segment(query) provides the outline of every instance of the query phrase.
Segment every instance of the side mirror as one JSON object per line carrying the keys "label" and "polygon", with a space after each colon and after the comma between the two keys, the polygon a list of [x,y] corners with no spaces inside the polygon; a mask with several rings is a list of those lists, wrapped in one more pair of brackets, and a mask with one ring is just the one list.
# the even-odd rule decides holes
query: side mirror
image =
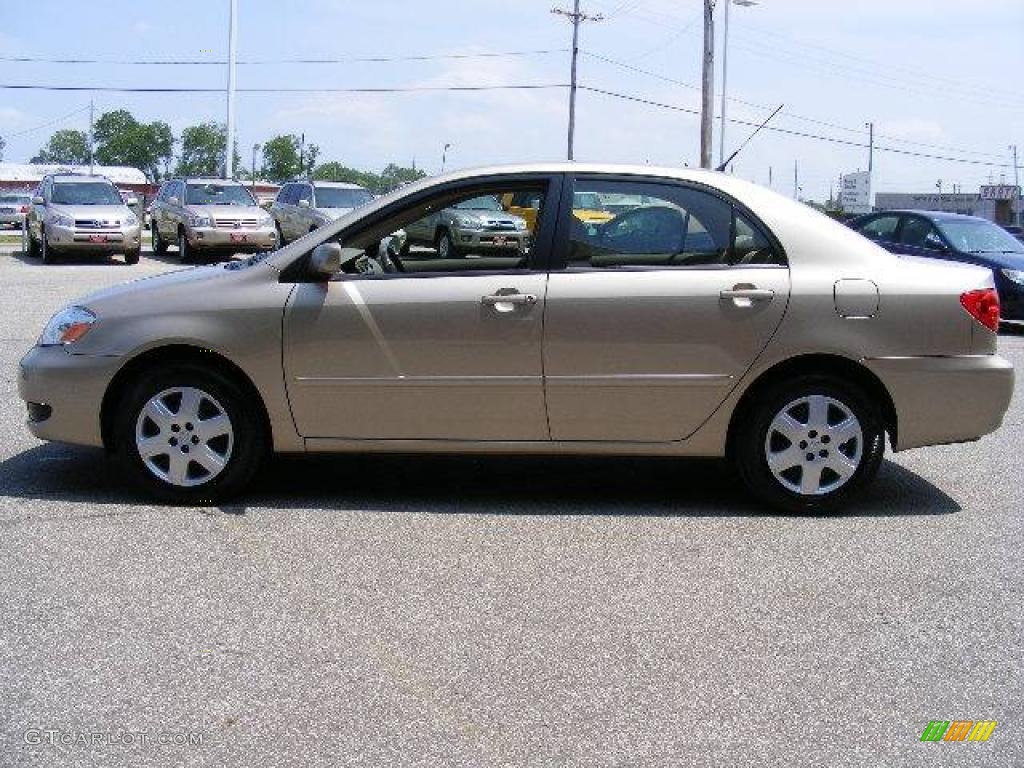
{"label": "side mirror", "polygon": [[41,196],[34,196],[32,199],[32,203],[35,205],[44,205],[46,200]]}
{"label": "side mirror", "polygon": [[129,206],[135,206],[139,205],[139,201],[138,197],[134,196],[128,196],[125,200],[125,205]]}
{"label": "side mirror", "polygon": [[304,208],[309,208],[310,206],[310,201],[306,199],[300,199],[298,202],[298,206]]}
{"label": "side mirror", "polygon": [[333,242],[319,244],[311,254],[309,266],[311,273],[325,277],[329,277],[339,273],[341,269],[342,249],[339,243]]}
{"label": "side mirror", "polygon": [[180,206],[180,200],[177,196],[172,196],[167,199],[167,203],[172,206]]}

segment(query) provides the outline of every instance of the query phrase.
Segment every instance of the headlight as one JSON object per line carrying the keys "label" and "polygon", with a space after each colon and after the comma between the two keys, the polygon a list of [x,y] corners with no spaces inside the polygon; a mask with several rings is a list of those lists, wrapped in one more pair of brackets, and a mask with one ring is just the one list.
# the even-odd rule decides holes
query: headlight
{"label": "headlight", "polygon": [[130,213],[122,220],[122,226],[134,226],[138,224],[138,219],[134,214]]}
{"label": "headlight", "polygon": [[461,228],[474,230],[482,227],[479,219],[475,217],[456,216],[454,220],[455,225]]}
{"label": "headlight", "polygon": [[73,219],[63,214],[56,213],[51,216],[50,223],[55,226],[68,227],[72,227],[74,223]]}
{"label": "headlight", "polygon": [[46,325],[38,341],[39,346],[51,346],[72,344],[82,338],[90,329],[97,319],[96,315],[85,307],[74,306],[63,309],[53,316]]}
{"label": "headlight", "polygon": [[519,231],[523,231],[527,229],[527,224],[525,220],[517,220],[515,223],[515,228]]}
{"label": "headlight", "polygon": [[1020,285],[1024,285],[1024,270],[1006,269],[1002,269],[1002,274],[1011,281]]}
{"label": "headlight", "polygon": [[187,218],[189,225],[194,228],[201,227],[212,227],[213,223],[211,217],[202,215],[189,215]]}

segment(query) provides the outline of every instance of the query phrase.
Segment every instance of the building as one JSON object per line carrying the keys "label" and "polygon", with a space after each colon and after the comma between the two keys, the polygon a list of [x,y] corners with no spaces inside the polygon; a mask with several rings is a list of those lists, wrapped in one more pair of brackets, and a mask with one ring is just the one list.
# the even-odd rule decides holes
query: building
{"label": "building", "polygon": [[876,193],[874,209],[881,211],[888,210],[910,209],[939,211],[981,217],[1003,225],[1018,224],[1024,217],[1024,210],[1019,187],[1008,185],[992,185],[982,187],[978,193],[941,193],[936,192],[918,193]]}

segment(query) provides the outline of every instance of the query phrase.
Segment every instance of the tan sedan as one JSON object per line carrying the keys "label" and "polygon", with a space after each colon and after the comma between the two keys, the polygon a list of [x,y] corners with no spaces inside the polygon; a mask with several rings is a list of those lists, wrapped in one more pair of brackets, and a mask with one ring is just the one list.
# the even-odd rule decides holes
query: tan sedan
{"label": "tan sedan", "polygon": [[[996,351],[999,308],[991,273],[979,268],[898,257],[805,206],[726,175],[698,171],[552,163],[468,171],[419,182],[359,209],[274,253],[239,262],[183,270],[90,295],[56,314],[21,364],[19,386],[32,432],[40,438],[105,447],[122,461],[133,477],[163,498],[196,504],[241,492],[268,453],[399,451],[507,453],[583,453],[729,457],[756,498],[774,507],[803,511],[832,508],[859,493],[878,470],[887,435],[893,450],[976,439],[998,428],[1012,396],[1013,369]],[[529,249],[445,254],[429,248],[400,249],[389,236],[463,200],[525,192],[540,199],[536,231]],[[631,202],[607,222],[585,228],[572,214],[573,196],[582,192]]]}

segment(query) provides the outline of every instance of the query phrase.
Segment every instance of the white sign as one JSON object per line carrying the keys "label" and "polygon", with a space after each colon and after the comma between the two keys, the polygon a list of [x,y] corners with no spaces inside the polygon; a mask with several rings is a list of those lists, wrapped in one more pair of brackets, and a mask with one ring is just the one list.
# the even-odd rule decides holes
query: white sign
{"label": "white sign", "polygon": [[1020,186],[1002,184],[1000,185],[984,185],[980,187],[980,195],[982,200],[1010,201],[1018,199],[1021,193]]}
{"label": "white sign", "polygon": [[870,172],[865,171],[847,174],[841,177],[840,204],[844,212],[856,214],[869,213],[873,210],[871,195],[871,176]]}

